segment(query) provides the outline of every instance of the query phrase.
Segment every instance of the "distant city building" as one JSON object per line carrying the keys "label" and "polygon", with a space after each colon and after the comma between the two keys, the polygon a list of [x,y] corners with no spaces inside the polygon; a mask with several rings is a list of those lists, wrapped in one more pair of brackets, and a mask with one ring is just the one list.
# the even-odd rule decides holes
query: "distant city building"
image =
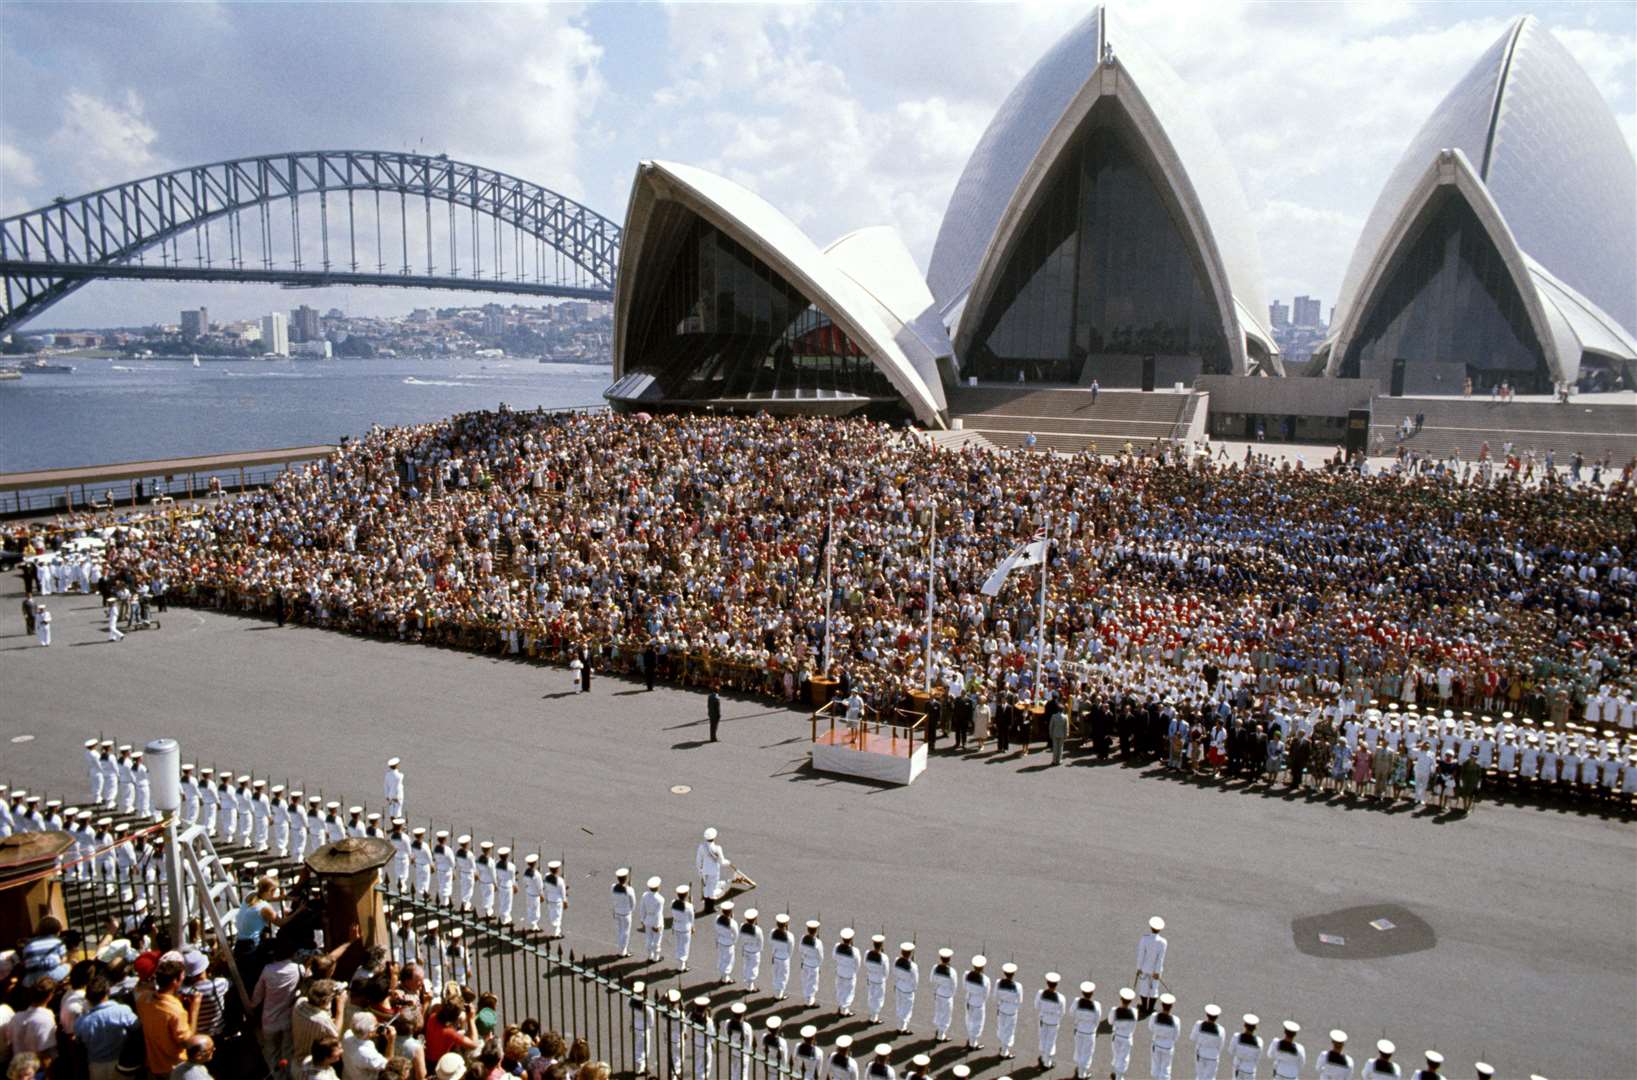
{"label": "distant city building", "polygon": [[341,309],[332,307],[325,315],[325,318],[333,320],[343,320],[347,317]]}
{"label": "distant city building", "polygon": [[1275,300],[1269,306],[1270,325],[1275,329],[1281,329],[1289,325],[1290,307],[1281,301]]}
{"label": "distant city building", "polygon": [[281,313],[275,312],[264,317],[261,321],[261,339],[264,353],[281,356],[290,356],[289,334],[285,316]]}
{"label": "distant city building", "polygon": [[505,308],[498,304],[488,304],[483,307],[483,331],[486,336],[498,337],[504,334],[506,329]]}
{"label": "distant city building", "polygon": [[301,343],[315,341],[322,337],[319,312],[308,305],[302,305],[290,312],[289,323],[289,338],[292,343]]}
{"label": "distant city building", "polygon": [[333,356],[331,342],[321,339],[315,339],[292,344],[289,348],[291,356],[302,356],[329,359]]}
{"label": "distant city building", "polygon": [[209,328],[207,309],[203,307],[195,310],[183,310],[180,314],[180,330],[182,338],[189,341],[202,337],[208,332]]}
{"label": "distant city building", "polygon": [[1322,304],[1320,300],[1306,296],[1297,296],[1293,302],[1292,320],[1296,326],[1307,327],[1318,327],[1322,325]]}

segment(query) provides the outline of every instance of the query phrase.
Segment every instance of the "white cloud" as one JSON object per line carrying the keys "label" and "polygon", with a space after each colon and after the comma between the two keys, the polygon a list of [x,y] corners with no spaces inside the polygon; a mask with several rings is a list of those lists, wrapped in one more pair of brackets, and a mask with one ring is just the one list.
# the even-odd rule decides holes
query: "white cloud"
{"label": "white cloud", "polygon": [[39,182],[39,173],[34,159],[27,153],[8,143],[0,142],[0,214],[7,215],[22,212],[30,208],[26,193],[32,190]]}
{"label": "white cloud", "polygon": [[47,147],[59,163],[66,163],[73,174],[63,193],[72,194],[142,177],[165,169],[166,163],[155,147],[160,135],[144,115],[143,102],[134,90],[127,90],[118,100],[108,100],[78,89],[64,96],[60,125],[47,141]]}

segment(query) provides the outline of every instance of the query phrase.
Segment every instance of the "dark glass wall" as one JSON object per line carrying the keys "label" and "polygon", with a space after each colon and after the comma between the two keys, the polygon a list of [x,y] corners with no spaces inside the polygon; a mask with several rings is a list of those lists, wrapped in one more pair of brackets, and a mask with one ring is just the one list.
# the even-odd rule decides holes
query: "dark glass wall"
{"label": "dark glass wall", "polygon": [[667,400],[696,400],[730,398],[798,398],[843,393],[874,397],[896,398],[896,392],[863,351],[789,283],[736,242],[702,220],[694,218],[657,293],[652,295],[625,368],[655,374]]}
{"label": "dark glass wall", "polygon": [[1163,372],[1176,376],[1229,373],[1231,367],[1221,314],[1211,296],[1197,252],[1188,241],[1128,118],[1118,106],[1106,101],[1095,106],[1072,146],[1062,155],[1005,262],[962,371],[986,380],[1076,382],[1091,357],[1090,375],[1109,385],[1130,383],[1144,356],[1155,355]]}
{"label": "dark glass wall", "polygon": [[[1524,304],[1499,253],[1464,196],[1447,190],[1429,207],[1419,234],[1396,258],[1342,361],[1343,376],[1380,378],[1385,386],[1392,379],[1395,361],[1404,360],[1401,378],[1407,392],[1463,392],[1465,378],[1472,378],[1475,392],[1507,380],[1521,393],[1550,393],[1552,386],[1544,352],[1533,331]],[[1434,383],[1426,375],[1432,370],[1448,375]]]}

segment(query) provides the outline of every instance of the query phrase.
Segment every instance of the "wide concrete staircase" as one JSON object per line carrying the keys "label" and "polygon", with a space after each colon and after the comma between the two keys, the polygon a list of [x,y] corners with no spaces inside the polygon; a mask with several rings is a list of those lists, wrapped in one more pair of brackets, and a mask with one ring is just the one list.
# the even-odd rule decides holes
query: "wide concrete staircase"
{"label": "wide concrete staircase", "polygon": [[1566,403],[1539,401],[1492,402],[1487,398],[1458,398],[1376,397],[1373,402],[1372,443],[1379,432],[1386,454],[1396,450],[1396,431],[1404,418],[1424,414],[1423,428],[1404,442],[1408,448],[1441,459],[1455,451],[1463,460],[1475,460],[1483,443],[1488,442],[1492,456],[1498,456],[1509,439],[1518,450],[1534,449],[1540,454],[1555,449],[1557,463],[1565,466],[1576,449],[1590,461],[1609,453],[1617,468],[1637,454],[1637,407],[1628,398],[1618,403],[1579,399]]}
{"label": "wide concrete staircase", "polygon": [[962,431],[977,432],[996,446],[1020,447],[1033,432],[1037,448],[1080,453],[1094,441],[1102,453],[1114,453],[1128,441],[1140,448],[1183,431],[1203,395],[1191,393],[1104,390],[1094,399],[1090,389],[1063,387],[995,386],[949,387],[947,395],[951,419],[960,419]]}

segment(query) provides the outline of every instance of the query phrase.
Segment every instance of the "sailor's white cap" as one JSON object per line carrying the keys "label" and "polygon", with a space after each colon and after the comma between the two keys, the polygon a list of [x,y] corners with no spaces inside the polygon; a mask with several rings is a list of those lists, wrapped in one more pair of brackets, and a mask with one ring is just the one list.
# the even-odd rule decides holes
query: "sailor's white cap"
{"label": "sailor's white cap", "polygon": [[1389,1040],[1385,1039],[1380,1039],[1376,1044],[1376,1049],[1378,1053],[1384,1056],[1389,1056],[1396,1052],[1396,1045]]}
{"label": "sailor's white cap", "polygon": [[112,818],[106,816],[97,819],[95,823],[98,827],[106,828],[112,825]]}
{"label": "sailor's white cap", "polygon": [[102,748],[111,748],[115,745],[114,740],[108,739],[102,739],[98,745]]}
{"label": "sailor's white cap", "polygon": [[676,886],[675,893],[680,896],[685,896],[689,894],[691,888],[689,884],[684,883]]}
{"label": "sailor's white cap", "polygon": [[1134,991],[1127,987],[1122,987],[1119,992],[1119,996],[1122,1001],[1127,1002],[1134,1000],[1136,996]]}
{"label": "sailor's white cap", "polygon": [[987,958],[982,954],[977,954],[972,957],[971,964],[972,968],[982,968],[986,966],[987,962]]}
{"label": "sailor's white cap", "polygon": [[332,800],[325,803],[325,808],[332,812],[339,809],[340,805],[339,801]]}
{"label": "sailor's white cap", "polygon": [[802,1027],[799,1032],[800,1036],[805,1039],[810,1039],[816,1037],[817,1033],[817,1027],[811,1024],[807,1024]]}
{"label": "sailor's white cap", "polygon": [[547,863],[547,870],[554,872],[561,869],[563,863],[559,860],[552,860]]}
{"label": "sailor's white cap", "polygon": [[662,879],[658,876],[651,876],[646,882],[646,887],[651,890],[657,890],[662,884]]}
{"label": "sailor's white cap", "polygon": [[1478,1076],[1484,1080],[1493,1077],[1495,1071],[1493,1066],[1485,1062],[1475,1062],[1474,1069]]}
{"label": "sailor's white cap", "polygon": [[471,841],[471,836],[468,834],[462,834],[456,838],[459,845],[469,845]]}
{"label": "sailor's white cap", "polygon": [[881,1043],[875,1045],[873,1049],[876,1056],[890,1056],[892,1048],[889,1044]]}
{"label": "sailor's white cap", "polygon": [[1154,916],[1149,919],[1148,924],[1150,929],[1155,932],[1163,931],[1165,924],[1164,919],[1158,916]]}
{"label": "sailor's white cap", "polygon": [[63,805],[63,801],[57,798],[47,799],[44,805],[49,809],[60,809]]}
{"label": "sailor's white cap", "polygon": [[615,874],[617,879],[627,879],[630,875],[630,870],[626,867],[621,867],[616,869]]}
{"label": "sailor's white cap", "polygon": [[353,806],[349,806],[348,811],[350,815],[359,815],[363,813],[363,807],[355,805]]}
{"label": "sailor's white cap", "polygon": [[1252,1027],[1258,1026],[1260,1023],[1259,1017],[1253,1013],[1245,1013],[1242,1018],[1243,1023],[1247,1026]]}
{"label": "sailor's white cap", "polygon": [[634,994],[640,995],[644,993],[646,989],[646,983],[642,980],[637,980],[632,983],[631,988]]}
{"label": "sailor's white cap", "polygon": [[725,914],[731,914],[735,908],[735,904],[731,901],[724,901],[718,904],[718,910]]}
{"label": "sailor's white cap", "polygon": [[85,740],[84,745],[87,749],[96,748],[99,744],[99,740],[96,738],[92,738]]}
{"label": "sailor's white cap", "polygon": [[776,1030],[782,1026],[782,1018],[776,1015],[766,1017],[765,1024],[768,1030]]}
{"label": "sailor's white cap", "polygon": [[406,911],[400,915],[399,920],[401,923],[408,924],[412,922],[414,913]]}
{"label": "sailor's white cap", "polygon": [[434,932],[438,930],[441,924],[439,920],[435,919],[430,919],[425,925],[425,929]]}
{"label": "sailor's white cap", "polygon": [[435,838],[442,840],[448,838],[450,834],[447,830],[438,830],[435,834]]}
{"label": "sailor's white cap", "polygon": [[536,865],[540,860],[540,856],[536,853],[532,853],[525,857],[525,863],[530,866]]}
{"label": "sailor's white cap", "polygon": [[964,1080],[971,1075],[970,1067],[962,1063],[956,1063],[951,1070],[953,1076],[960,1080]]}
{"label": "sailor's white cap", "polygon": [[805,928],[810,932],[815,932],[820,928],[820,924],[819,920],[814,919],[810,919],[805,922]]}
{"label": "sailor's white cap", "polygon": [[373,823],[381,821],[381,813],[372,812],[366,816],[366,820]]}
{"label": "sailor's white cap", "polygon": [[417,827],[412,830],[412,835],[419,837],[424,836],[427,831],[425,827]]}
{"label": "sailor's white cap", "polygon": [[783,913],[775,915],[775,923],[779,926],[785,926],[789,924],[790,920],[788,915]]}
{"label": "sailor's white cap", "polygon": [[1002,974],[1008,976],[1015,975],[1018,969],[1016,963],[1008,962],[1003,964],[1001,968]]}
{"label": "sailor's white cap", "polygon": [[463,937],[463,929],[460,927],[454,927],[449,933],[449,937],[452,939],[457,939]]}
{"label": "sailor's white cap", "polygon": [[[144,757],[144,752],[140,750],[132,752],[131,757],[134,759],[140,759]],[[239,779],[239,783],[243,783],[250,778],[247,776],[241,776]]]}
{"label": "sailor's white cap", "polygon": [[736,1001],[730,1007],[730,1012],[736,1016],[742,1016],[747,1011],[747,1007],[743,1001]]}
{"label": "sailor's white cap", "polygon": [[757,919],[759,915],[758,909],[754,908],[749,908],[744,914],[744,921],[753,921]]}
{"label": "sailor's white cap", "polygon": [[1214,1020],[1221,1015],[1221,1008],[1212,1002],[1204,1007],[1204,1013],[1207,1018]]}
{"label": "sailor's white cap", "polygon": [[1160,1004],[1166,1006],[1173,1006],[1177,1003],[1175,996],[1169,993],[1163,993],[1158,999]]}
{"label": "sailor's white cap", "polygon": [[282,784],[274,785],[269,789],[272,794],[282,796],[286,791],[286,786]]}
{"label": "sailor's white cap", "polygon": [[939,949],[937,954],[940,960],[947,962],[954,957],[954,953],[951,948],[945,947]]}
{"label": "sailor's white cap", "polygon": [[400,763],[400,758],[396,757],[392,757],[387,760],[387,767],[392,768],[397,767]]}
{"label": "sailor's white cap", "polygon": [[710,1000],[707,995],[700,995],[692,999],[692,1004],[701,1008],[709,1008]]}
{"label": "sailor's white cap", "polygon": [[844,927],[839,934],[840,939],[844,941],[850,941],[854,936],[854,931],[849,927]]}
{"label": "sailor's white cap", "polygon": [[89,820],[94,816],[90,810],[80,810],[75,816],[76,820]]}
{"label": "sailor's white cap", "polygon": [[878,946],[883,945],[886,939],[884,935],[879,933],[871,936],[871,940],[872,944]]}
{"label": "sailor's white cap", "polygon": [[851,1036],[845,1034],[838,1037],[835,1041],[835,1045],[838,1050],[846,1050],[851,1047],[853,1040]]}
{"label": "sailor's white cap", "polygon": [[901,942],[899,948],[901,952],[914,952],[916,948],[915,942]]}
{"label": "sailor's white cap", "polygon": [[1292,1020],[1287,1020],[1283,1022],[1283,1028],[1286,1033],[1290,1035],[1294,1035],[1299,1033],[1301,1029],[1299,1024]]}
{"label": "sailor's white cap", "polygon": [[494,844],[490,841],[483,841],[480,845],[480,849],[486,852],[494,849]]}
{"label": "sailor's white cap", "polygon": [[1346,1031],[1339,1029],[1332,1029],[1329,1033],[1329,1037],[1332,1042],[1341,1043],[1345,1043],[1348,1037]]}
{"label": "sailor's white cap", "polygon": [[681,991],[675,988],[667,990],[666,997],[667,1002],[673,1004],[678,1003],[681,999]]}
{"label": "sailor's white cap", "polygon": [[391,819],[391,824],[395,827],[403,827],[406,823],[406,819],[399,817],[395,817]]}
{"label": "sailor's white cap", "polygon": [[1054,971],[1049,971],[1044,974],[1044,981],[1054,985],[1061,981],[1060,974]]}
{"label": "sailor's white cap", "polygon": [[1444,1058],[1442,1054],[1434,1050],[1430,1050],[1425,1053],[1425,1058],[1428,1064],[1437,1066],[1443,1064]]}
{"label": "sailor's white cap", "polygon": [[931,1061],[930,1057],[924,1053],[914,1055],[912,1059],[912,1064],[918,1068],[923,1070],[930,1067]]}
{"label": "sailor's white cap", "polygon": [[121,744],[118,748],[120,753],[129,753],[133,748],[131,744]]}
{"label": "sailor's white cap", "polygon": [[716,839],[718,834],[716,827],[710,827],[704,830],[703,839],[707,841],[712,841]]}
{"label": "sailor's white cap", "polygon": [[1095,992],[1095,983],[1086,979],[1079,984],[1079,992],[1088,995]]}

